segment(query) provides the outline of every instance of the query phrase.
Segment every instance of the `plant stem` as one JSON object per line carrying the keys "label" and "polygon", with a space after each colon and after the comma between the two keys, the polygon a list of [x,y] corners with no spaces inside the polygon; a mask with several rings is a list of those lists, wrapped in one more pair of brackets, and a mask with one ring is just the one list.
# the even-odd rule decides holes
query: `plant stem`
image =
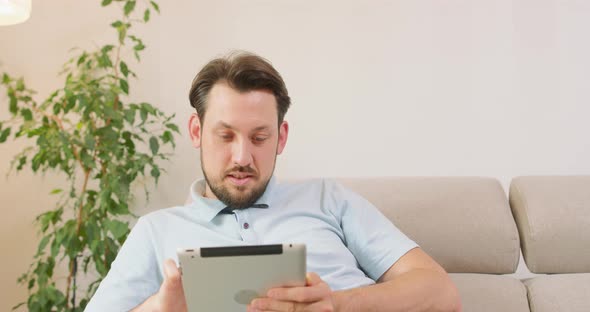
{"label": "plant stem", "polygon": [[105,254],[103,260],[103,264],[106,269],[107,267],[107,256],[109,252],[108,244],[106,243],[106,239],[105,242]]}
{"label": "plant stem", "polygon": [[73,259],[70,259],[69,268],[69,274],[67,279],[66,298],[66,309],[69,309],[69,298],[71,282],[73,274]]}
{"label": "plant stem", "polygon": [[78,211],[77,222],[77,227],[76,232],[77,236],[79,235],[82,223],[82,216],[83,202],[84,204],[83,198],[86,191],[87,186],[89,178],[91,171],[91,169],[86,169],[85,172],[85,176],[83,186],[81,193],[81,199]]}
{"label": "plant stem", "polygon": [[[75,239],[78,239],[82,223],[82,216],[84,200],[84,195],[86,191],[88,182],[90,176],[91,170],[86,168],[85,173],[84,181],[80,196],[80,202],[78,210],[77,221],[76,234]],[[70,285],[74,272],[74,268],[73,261],[75,261],[76,254],[73,259],[71,257],[70,261],[69,274],[67,279],[66,298],[66,308],[69,308],[69,303]]]}

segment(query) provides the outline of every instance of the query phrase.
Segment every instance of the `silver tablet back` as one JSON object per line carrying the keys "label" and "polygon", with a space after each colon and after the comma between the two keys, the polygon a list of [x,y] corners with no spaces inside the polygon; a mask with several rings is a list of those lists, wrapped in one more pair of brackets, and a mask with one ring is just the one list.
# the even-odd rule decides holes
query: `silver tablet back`
{"label": "silver tablet back", "polygon": [[200,312],[221,311],[225,312],[244,311],[252,299],[265,296],[267,290],[274,287],[289,286],[305,286],[306,266],[306,249],[304,244],[279,244],[277,245],[261,245],[201,248],[178,250],[178,257],[182,275],[182,282],[189,312]]}

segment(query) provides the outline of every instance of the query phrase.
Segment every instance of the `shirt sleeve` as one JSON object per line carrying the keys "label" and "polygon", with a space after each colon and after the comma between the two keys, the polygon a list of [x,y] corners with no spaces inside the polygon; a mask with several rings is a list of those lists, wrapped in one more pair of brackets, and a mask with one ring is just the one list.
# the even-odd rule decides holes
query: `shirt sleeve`
{"label": "shirt sleeve", "polygon": [[143,218],[140,218],[130,233],[120,250],[116,258],[112,263],[110,270],[104,279],[86,307],[85,312],[114,311],[129,311],[142,303],[149,297],[158,291],[162,280],[161,273],[158,266],[154,250],[151,241],[151,230],[148,221]]}
{"label": "shirt sleeve", "polygon": [[363,271],[372,279],[376,281],[396,262],[411,249],[419,246],[403,233],[373,205],[366,199],[339,184],[332,182],[332,186],[336,195],[334,199],[339,210],[340,221],[347,248],[352,252]]}

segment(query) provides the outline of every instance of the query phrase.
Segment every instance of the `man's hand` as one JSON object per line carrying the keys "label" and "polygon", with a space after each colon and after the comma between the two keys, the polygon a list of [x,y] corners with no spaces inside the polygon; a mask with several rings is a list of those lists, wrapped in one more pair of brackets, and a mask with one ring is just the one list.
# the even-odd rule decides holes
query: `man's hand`
{"label": "man's hand", "polygon": [[334,311],[332,300],[332,292],[329,286],[315,273],[307,273],[306,286],[300,287],[295,287],[275,288],[268,291],[267,297],[254,299],[248,306],[247,312],[261,312],[272,311],[279,312],[283,311],[290,312],[302,311],[309,312],[317,311],[328,312]]}
{"label": "man's hand", "polygon": [[187,311],[186,301],[182,285],[181,274],[175,263],[171,258],[164,261],[164,272],[165,278],[156,296],[157,298],[157,310],[162,312],[166,311],[183,312]]}
{"label": "man's hand", "polygon": [[158,292],[149,298],[141,305],[132,311],[147,311],[170,312],[186,312],[187,310],[186,302],[183,290],[180,272],[176,266],[175,262],[171,259],[167,259],[164,263],[164,272],[165,278]]}

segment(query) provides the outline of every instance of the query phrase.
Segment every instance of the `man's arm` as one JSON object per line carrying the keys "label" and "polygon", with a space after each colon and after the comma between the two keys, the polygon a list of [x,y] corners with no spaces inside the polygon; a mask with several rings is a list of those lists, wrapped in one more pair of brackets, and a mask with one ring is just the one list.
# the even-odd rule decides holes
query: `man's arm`
{"label": "man's arm", "polygon": [[431,258],[419,248],[414,248],[403,256],[381,277],[376,285],[335,292],[331,292],[327,284],[314,274],[308,280],[307,286],[300,287],[276,288],[268,292],[268,297],[256,299],[248,306],[248,312],[274,312],[313,311],[364,312],[369,311],[373,312],[412,311],[461,311],[461,305],[457,289],[451,281],[446,272]]}
{"label": "man's arm", "polygon": [[156,292],[160,286],[160,272],[152,243],[151,235],[150,224],[145,217],[141,217],[133,228],[117,255],[116,259],[112,262],[111,267],[106,277],[102,280],[98,289],[84,310],[87,312],[118,311],[128,311],[143,301],[152,294]]}
{"label": "man's arm", "polygon": [[335,311],[458,311],[462,311],[458,291],[443,268],[419,248],[414,248],[403,256],[384,273],[375,285],[347,290],[334,292],[332,296]]}

